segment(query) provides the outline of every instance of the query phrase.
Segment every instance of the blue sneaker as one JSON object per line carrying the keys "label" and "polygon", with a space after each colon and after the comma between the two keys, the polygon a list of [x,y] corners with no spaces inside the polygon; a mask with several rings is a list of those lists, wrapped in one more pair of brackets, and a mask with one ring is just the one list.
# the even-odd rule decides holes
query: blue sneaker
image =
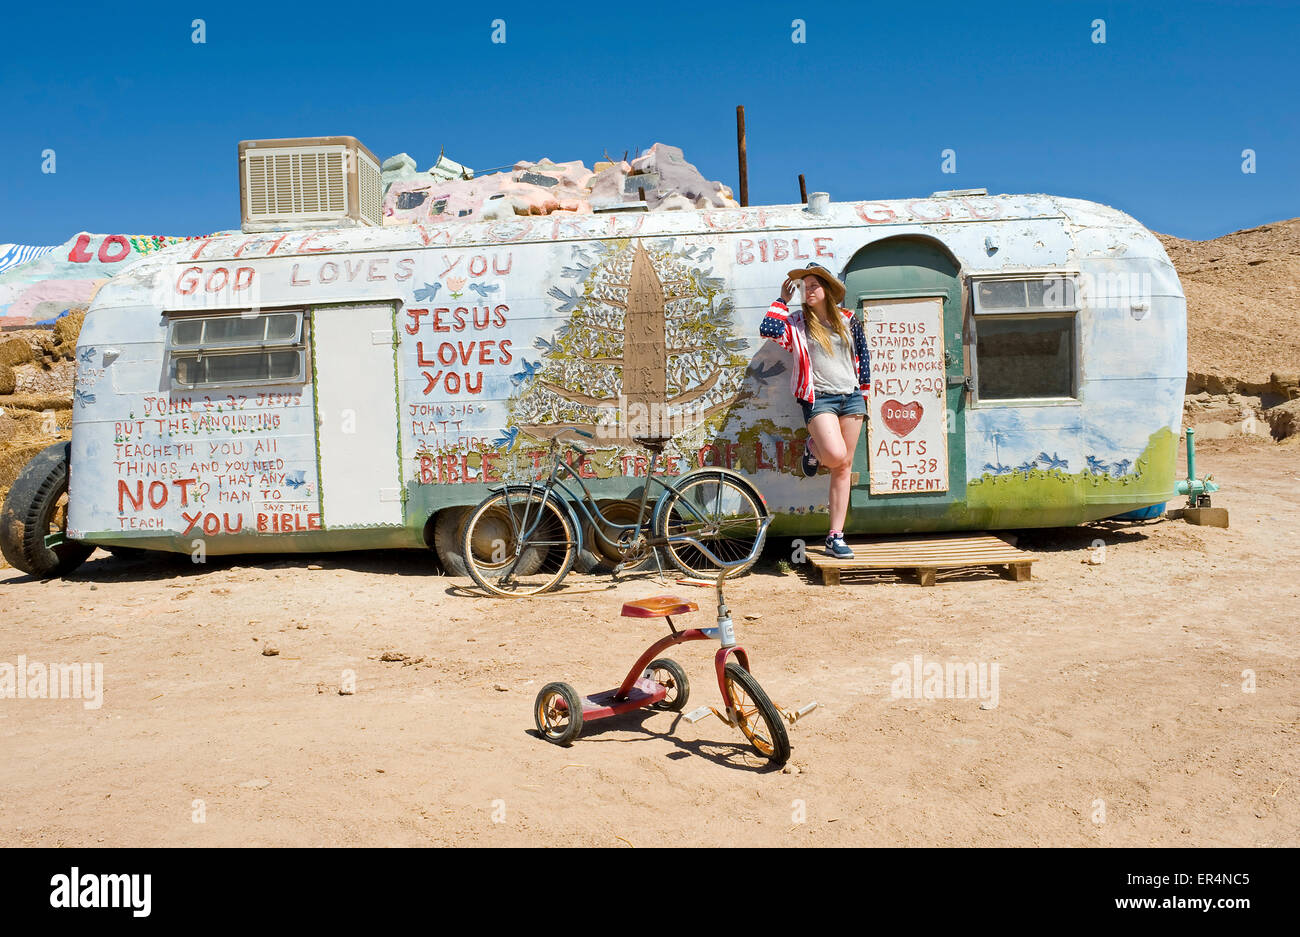
{"label": "blue sneaker", "polygon": [[811,437],[806,440],[803,453],[801,459],[801,468],[805,477],[812,477],[816,475],[820,467],[819,461],[812,455],[810,447]]}
{"label": "blue sneaker", "polygon": [[825,551],[828,556],[840,559],[850,559],[854,557],[854,551],[846,544],[842,534],[832,534],[827,537],[825,543]]}

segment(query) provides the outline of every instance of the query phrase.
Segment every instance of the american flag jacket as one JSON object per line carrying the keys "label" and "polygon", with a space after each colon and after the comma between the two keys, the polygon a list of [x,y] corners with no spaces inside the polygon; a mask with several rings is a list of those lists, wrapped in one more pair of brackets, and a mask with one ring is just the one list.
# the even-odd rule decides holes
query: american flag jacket
{"label": "american flag jacket", "polygon": [[[774,341],[792,354],[795,366],[792,373],[791,388],[795,398],[812,404],[815,397],[811,372],[811,358],[807,345],[808,341],[802,308],[791,314],[785,302],[778,299],[772,303],[760,326],[760,334]],[[870,377],[869,356],[863,329],[857,318],[851,311],[841,308],[839,312],[846,317],[853,346],[854,365],[859,377],[861,394],[867,399],[870,394]]]}

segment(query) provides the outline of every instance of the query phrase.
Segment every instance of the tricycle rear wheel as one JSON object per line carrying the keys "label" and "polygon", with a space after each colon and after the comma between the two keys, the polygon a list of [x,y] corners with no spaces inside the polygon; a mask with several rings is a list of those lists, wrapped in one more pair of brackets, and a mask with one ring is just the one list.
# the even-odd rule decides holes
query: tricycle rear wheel
{"label": "tricycle rear wheel", "polygon": [[556,745],[567,746],[580,735],[583,725],[582,700],[572,686],[563,682],[552,682],[543,687],[535,701],[534,711],[536,727],[543,738]]}
{"label": "tricycle rear wheel", "polygon": [[677,662],[668,658],[660,658],[651,662],[647,669],[651,679],[668,689],[668,693],[663,700],[653,704],[653,708],[668,711],[681,711],[686,706],[690,690],[689,681],[685,671]]}

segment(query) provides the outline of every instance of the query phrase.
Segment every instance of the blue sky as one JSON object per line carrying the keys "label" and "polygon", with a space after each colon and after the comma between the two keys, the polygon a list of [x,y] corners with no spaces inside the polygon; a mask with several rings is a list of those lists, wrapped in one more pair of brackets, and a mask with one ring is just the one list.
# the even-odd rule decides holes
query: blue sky
{"label": "blue sky", "polygon": [[[0,242],[59,244],[78,231],[192,235],[239,226],[236,144],[241,139],[348,134],[359,138],[382,159],[405,150],[425,169],[440,152],[477,170],[539,157],[586,162],[662,141],[680,146],[706,177],[736,185],[735,105],[746,105],[751,204],[797,202],[797,174],[838,200],[924,196],[935,190],[984,186],[991,192],[1044,192],[1111,203],[1157,231],[1201,239],[1300,214],[1300,4],[1286,2],[1133,4],[1099,2],[864,4],[789,2],[676,6],[531,3],[414,4],[236,3],[195,0],[185,4],[98,4],[78,13],[56,4],[11,4],[5,11],[0,80],[6,114],[0,157]],[[941,173],[941,151],[956,150],[956,174]],[[190,41],[195,16],[206,21],[206,44]],[[506,44],[489,41],[496,17],[506,21]],[[791,43],[794,19],[805,20],[807,43]],[[55,150],[57,173],[40,172],[45,149]],[[1241,172],[1244,149],[1256,151],[1256,173]],[[1106,44],[1091,41],[1095,19],[1105,20]]]}

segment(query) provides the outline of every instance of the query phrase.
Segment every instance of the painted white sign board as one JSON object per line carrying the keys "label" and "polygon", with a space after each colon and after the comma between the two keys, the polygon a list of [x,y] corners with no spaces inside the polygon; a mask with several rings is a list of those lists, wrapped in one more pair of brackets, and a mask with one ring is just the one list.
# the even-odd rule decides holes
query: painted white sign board
{"label": "painted white sign board", "polygon": [[870,359],[872,390],[869,400],[869,436],[870,494],[875,495],[947,491],[949,487],[945,403],[946,380],[943,333],[943,299],[939,297],[869,299],[863,302],[866,335]]}

